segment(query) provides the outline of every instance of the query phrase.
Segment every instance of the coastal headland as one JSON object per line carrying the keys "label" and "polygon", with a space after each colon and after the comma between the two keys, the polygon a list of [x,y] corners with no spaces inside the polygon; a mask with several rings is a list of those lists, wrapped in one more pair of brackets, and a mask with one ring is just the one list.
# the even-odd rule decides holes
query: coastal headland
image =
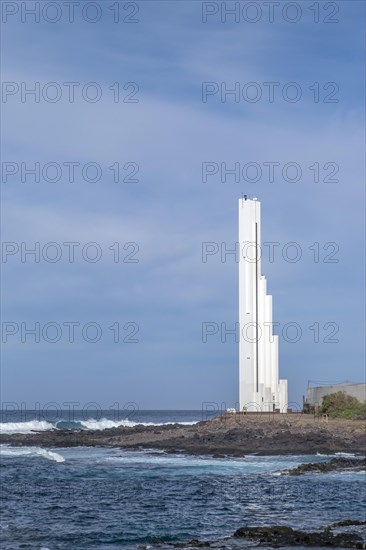
{"label": "coastal headland", "polygon": [[311,415],[291,413],[285,414],[226,414],[190,425],[173,424],[159,425],[145,425],[141,424],[131,427],[122,426],[103,430],[75,430],[59,429],[23,434],[0,434],[0,442],[17,446],[32,445],[47,447],[104,446],[126,449],[155,449],[173,453],[187,453],[197,455],[230,456],[244,456],[249,454],[270,455],[288,455],[292,454],[307,455],[319,453],[330,454],[338,452],[366,454],[365,435],[366,421],[359,420],[330,419],[326,422]]}

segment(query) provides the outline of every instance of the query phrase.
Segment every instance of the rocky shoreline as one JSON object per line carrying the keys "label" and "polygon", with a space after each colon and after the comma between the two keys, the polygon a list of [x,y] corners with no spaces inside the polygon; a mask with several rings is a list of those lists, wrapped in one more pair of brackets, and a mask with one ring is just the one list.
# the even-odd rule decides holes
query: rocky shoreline
{"label": "rocky shoreline", "polygon": [[[260,547],[272,548],[293,547],[304,547],[351,548],[362,549],[366,548],[365,537],[353,528],[360,530],[361,526],[366,526],[366,521],[354,520],[345,520],[333,524],[316,531],[309,531],[297,530],[287,526],[273,526],[243,527],[236,530],[233,536],[220,541],[201,541],[196,539],[186,542],[167,542],[156,540],[151,543],[157,548],[162,547],[187,549],[198,548],[211,548],[232,549]],[[347,530],[350,526],[353,530]]]}
{"label": "rocky shoreline", "polygon": [[18,446],[28,445],[46,447],[104,446],[128,449],[157,449],[172,453],[186,453],[195,455],[228,456],[244,456],[248,454],[269,455],[284,455],[297,454],[304,455],[320,453],[327,454],[343,452],[365,455],[365,421],[347,420],[330,420],[326,423],[309,415],[298,414],[274,415],[225,414],[219,417],[192,425],[173,424],[154,426],[139,425],[132,427],[123,427],[101,430],[64,430],[56,429],[47,431],[24,434],[0,434],[0,442]]}
{"label": "rocky shoreline", "polygon": [[366,471],[366,458],[358,459],[341,457],[339,458],[333,458],[329,461],[325,462],[310,463],[306,464],[302,464],[297,467],[292,469],[285,473],[289,475],[297,476],[302,475],[308,473],[325,473],[337,471],[351,471],[355,472]]}

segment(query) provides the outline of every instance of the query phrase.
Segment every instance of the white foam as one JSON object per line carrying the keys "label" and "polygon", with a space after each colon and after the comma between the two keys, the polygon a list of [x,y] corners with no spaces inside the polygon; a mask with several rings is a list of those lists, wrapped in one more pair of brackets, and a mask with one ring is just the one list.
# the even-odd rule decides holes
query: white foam
{"label": "white foam", "polygon": [[[161,423],[147,422],[137,422],[126,419],[116,421],[105,418],[97,420],[92,418],[88,420],[75,420],[75,424],[81,425],[84,429],[97,430],[101,430],[122,427],[133,427],[138,425],[151,426],[171,425],[175,422],[165,422]],[[57,424],[55,425],[47,421],[31,420],[33,421],[21,422],[14,422],[0,423],[0,433],[7,434],[13,434],[17,433],[22,434],[29,434],[33,432],[40,432],[50,430],[57,429]],[[184,425],[194,425],[199,421],[193,421],[191,422],[177,422],[177,424]]]}
{"label": "white foam", "polygon": [[19,433],[26,434],[31,433],[35,431],[39,432],[40,431],[44,431],[54,429],[54,425],[46,421],[42,421],[32,420],[34,421],[22,422],[16,422],[0,423],[0,433],[6,434],[10,434]]}
{"label": "white foam", "polygon": [[35,457],[39,456],[59,463],[65,462],[65,458],[58,453],[45,449],[38,447],[12,447],[5,445],[0,445],[0,456],[9,457],[24,457],[28,456],[31,457]]}
{"label": "white foam", "polygon": [[336,451],[335,456],[339,457],[352,458],[356,458],[355,454],[353,453],[341,452],[337,452]]}
{"label": "white foam", "polygon": [[316,456],[326,457],[330,457],[331,458],[335,456],[336,457],[352,458],[356,458],[356,456],[354,453],[340,452],[324,454],[318,452],[317,451]]}

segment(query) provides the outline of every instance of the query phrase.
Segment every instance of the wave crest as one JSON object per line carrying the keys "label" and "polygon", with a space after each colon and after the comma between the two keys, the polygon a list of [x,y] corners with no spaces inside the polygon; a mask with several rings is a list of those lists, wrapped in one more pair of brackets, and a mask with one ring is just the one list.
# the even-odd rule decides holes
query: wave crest
{"label": "wave crest", "polygon": [[[43,421],[35,420],[23,422],[14,422],[0,423],[0,433],[7,434],[30,434],[33,432],[39,432],[56,429],[81,430],[102,430],[123,427],[133,427],[138,425],[149,426],[154,426],[171,425],[175,423],[174,421],[157,423],[151,422],[139,422],[126,419],[116,421],[105,418],[102,418],[98,420],[92,418],[87,420],[77,420],[73,421],[63,420],[59,420],[54,423]],[[190,422],[177,422],[177,424],[184,425],[192,425],[197,423],[199,421],[192,421]]]}
{"label": "wave crest", "polygon": [[35,457],[39,456],[58,463],[65,462],[65,458],[58,453],[45,449],[38,447],[18,447],[0,446],[0,455],[4,457]]}
{"label": "wave crest", "polygon": [[14,422],[0,423],[0,433],[9,434],[21,433],[24,434],[32,433],[34,431],[43,431],[50,430],[54,429],[54,424],[45,421],[32,420],[34,421],[20,422]]}

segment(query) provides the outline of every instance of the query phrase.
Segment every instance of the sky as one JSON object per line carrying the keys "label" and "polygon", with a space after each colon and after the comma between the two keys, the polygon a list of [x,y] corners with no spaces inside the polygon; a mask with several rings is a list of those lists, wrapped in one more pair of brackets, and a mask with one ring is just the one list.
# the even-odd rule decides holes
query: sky
{"label": "sky", "polygon": [[[141,409],[200,409],[209,403],[218,408],[234,407],[238,400],[238,344],[228,331],[238,322],[238,262],[234,254],[224,254],[236,246],[238,201],[245,193],[262,201],[262,242],[275,243],[273,259],[269,254],[270,245],[262,246],[262,270],[273,298],[273,315],[279,340],[281,378],[288,378],[290,403],[301,405],[309,380],[331,382],[364,381],[364,212],[365,152],[364,131],[364,3],[360,1],[334,2],[217,2],[181,1],[81,2],[2,2],[2,372],[2,400],[31,408],[39,404],[75,402],[80,409],[92,402],[105,408],[135,403]],[[216,334],[203,337],[208,322]]]}

